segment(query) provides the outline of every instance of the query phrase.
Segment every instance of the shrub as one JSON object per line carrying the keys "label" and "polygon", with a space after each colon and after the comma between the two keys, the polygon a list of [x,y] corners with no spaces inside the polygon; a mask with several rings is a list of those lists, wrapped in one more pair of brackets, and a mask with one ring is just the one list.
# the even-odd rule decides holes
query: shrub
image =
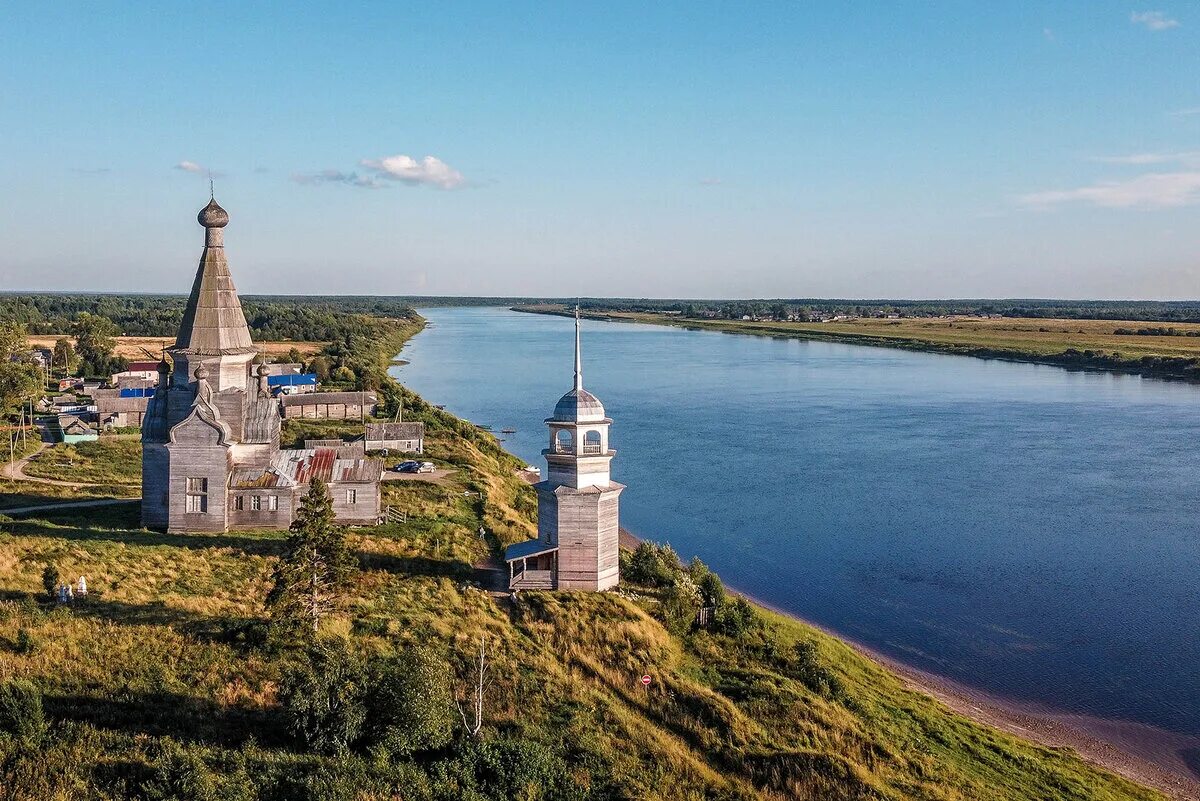
{"label": "shrub", "polygon": [[8,735],[22,743],[33,744],[41,741],[47,730],[40,690],[31,682],[21,679],[12,679],[0,686],[0,735]]}
{"label": "shrub", "polygon": [[25,627],[20,627],[17,632],[14,647],[15,653],[23,655],[32,653],[35,649],[36,645],[32,637],[29,632]]}
{"label": "shrub", "polygon": [[721,579],[696,556],[689,567],[689,573],[700,593],[702,605],[709,607],[715,607],[721,605],[725,600],[725,591]]}
{"label": "shrub", "polygon": [[154,761],[152,776],[142,784],[142,791],[147,801],[215,801],[226,797],[219,793],[215,776],[199,756],[187,750],[168,738],[164,740]]}
{"label": "shrub", "polygon": [[363,674],[362,661],[340,644],[320,644],[310,648],[305,659],[285,672],[279,691],[280,702],[288,719],[290,731],[312,750],[328,754],[344,752],[360,737],[366,716],[366,711],[360,679]]}
{"label": "shrub", "polygon": [[630,556],[622,569],[625,576],[631,582],[645,586],[666,586],[672,583],[679,567],[677,558],[669,546],[660,547],[650,542],[642,542]]}
{"label": "shrub", "polygon": [[742,598],[738,597],[727,601],[717,607],[712,617],[710,628],[715,632],[734,637],[741,637],[757,626],[759,622],[757,614],[751,605]]}
{"label": "shrub", "polygon": [[659,614],[665,627],[675,636],[684,636],[690,629],[701,601],[701,593],[686,573],[681,573],[665,592],[659,606]]}
{"label": "shrub", "polygon": [[56,599],[58,587],[60,583],[60,575],[58,569],[53,565],[47,564],[42,571],[41,579],[43,588],[49,600],[52,602]]}
{"label": "shrub", "polygon": [[373,678],[368,701],[368,726],[372,743],[391,755],[404,755],[441,748],[450,742],[455,718],[450,680],[451,668],[442,656],[429,647],[419,646],[379,662],[371,672]]}
{"label": "shrub", "polygon": [[532,801],[536,799],[570,797],[566,764],[561,757],[544,745],[532,741],[512,739],[499,739],[481,744],[476,754],[476,770],[480,788],[492,798],[503,799],[525,799]]}

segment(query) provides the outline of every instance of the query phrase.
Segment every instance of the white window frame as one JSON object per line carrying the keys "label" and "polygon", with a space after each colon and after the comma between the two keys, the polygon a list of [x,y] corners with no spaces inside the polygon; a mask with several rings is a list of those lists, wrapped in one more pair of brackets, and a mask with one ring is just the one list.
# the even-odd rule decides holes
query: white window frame
{"label": "white window frame", "polygon": [[262,497],[257,495],[251,497],[251,511],[257,512],[262,510]]}
{"label": "white window frame", "polygon": [[346,502],[349,504],[357,504],[357,489],[351,488],[346,490]]}
{"label": "white window frame", "polygon": [[208,510],[208,495],[207,488],[209,479],[202,477],[188,477],[185,481],[185,512],[193,514],[206,514]]}

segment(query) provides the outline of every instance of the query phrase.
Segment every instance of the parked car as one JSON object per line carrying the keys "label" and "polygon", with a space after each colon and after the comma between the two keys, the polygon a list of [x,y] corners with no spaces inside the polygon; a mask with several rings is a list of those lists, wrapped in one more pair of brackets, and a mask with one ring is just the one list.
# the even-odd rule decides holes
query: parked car
{"label": "parked car", "polygon": [[393,469],[394,471],[402,473],[415,473],[419,472],[422,465],[420,462],[410,460],[395,465]]}
{"label": "parked car", "polygon": [[431,462],[421,462],[417,471],[417,472],[422,473],[432,473],[435,469],[435,465]]}

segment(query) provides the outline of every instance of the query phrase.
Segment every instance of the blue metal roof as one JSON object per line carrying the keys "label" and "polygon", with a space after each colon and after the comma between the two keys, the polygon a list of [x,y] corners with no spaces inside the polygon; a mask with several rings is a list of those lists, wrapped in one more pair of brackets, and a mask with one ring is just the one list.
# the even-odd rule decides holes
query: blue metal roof
{"label": "blue metal roof", "polygon": [[316,374],[284,374],[276,376],[267,376],[268,386],[289,386],[316,385],[317,379]]}
{"label": "blue metal roof", "polygon": [[155,390],[152,386],[148,388],[120,388],[119,397],[124,398],[128,398],[149,397],[154,395]]}
{"label": "blue metal roof", "polygon": [[505,561],[509,562],[542,554],[552,552],[558,550],[558,546],[551,545],[539,539],[533,539],[511,545],[506,548],[505,553]]}

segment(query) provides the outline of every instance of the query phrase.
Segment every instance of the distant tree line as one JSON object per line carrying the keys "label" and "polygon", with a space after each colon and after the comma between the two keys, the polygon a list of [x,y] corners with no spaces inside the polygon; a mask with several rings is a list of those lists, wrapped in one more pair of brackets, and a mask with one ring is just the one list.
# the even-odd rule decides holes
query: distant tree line
{"label": "distant tree line", "polygon": [[[106,318],[114,324],[118,334],[130,336],[174,336],[181,322],[187,298],[181,295],[63,294],[0,294],[0,319],[24,324],[30,334],[53,334],[69,332],[83,314]],[[250,327],[256,340],[332,341],[369,333],[371,328],[364,316],[410,318],[414,314],[411,305],[396,298],[295,296],[279,297],[244,296],[241,300]]]}
{"label": "distant tree line", "polygon": [[656,299],[586,299],[562,301],[570,305],[577,302],[586,311],[666,312],[688,317],[708,317],[720,319],[740,319],[745,316],[761,319],[786,319],[791,316],[801,320],[843,314],[857,316],[896,314],[905,317],[996,314],[1007,317],[1120,320],[1140,320],[1162,322],[1200,322],[1200,301],[1118,301],[990,299],[932,300],[798,298],[794,299],[718,300]]}

